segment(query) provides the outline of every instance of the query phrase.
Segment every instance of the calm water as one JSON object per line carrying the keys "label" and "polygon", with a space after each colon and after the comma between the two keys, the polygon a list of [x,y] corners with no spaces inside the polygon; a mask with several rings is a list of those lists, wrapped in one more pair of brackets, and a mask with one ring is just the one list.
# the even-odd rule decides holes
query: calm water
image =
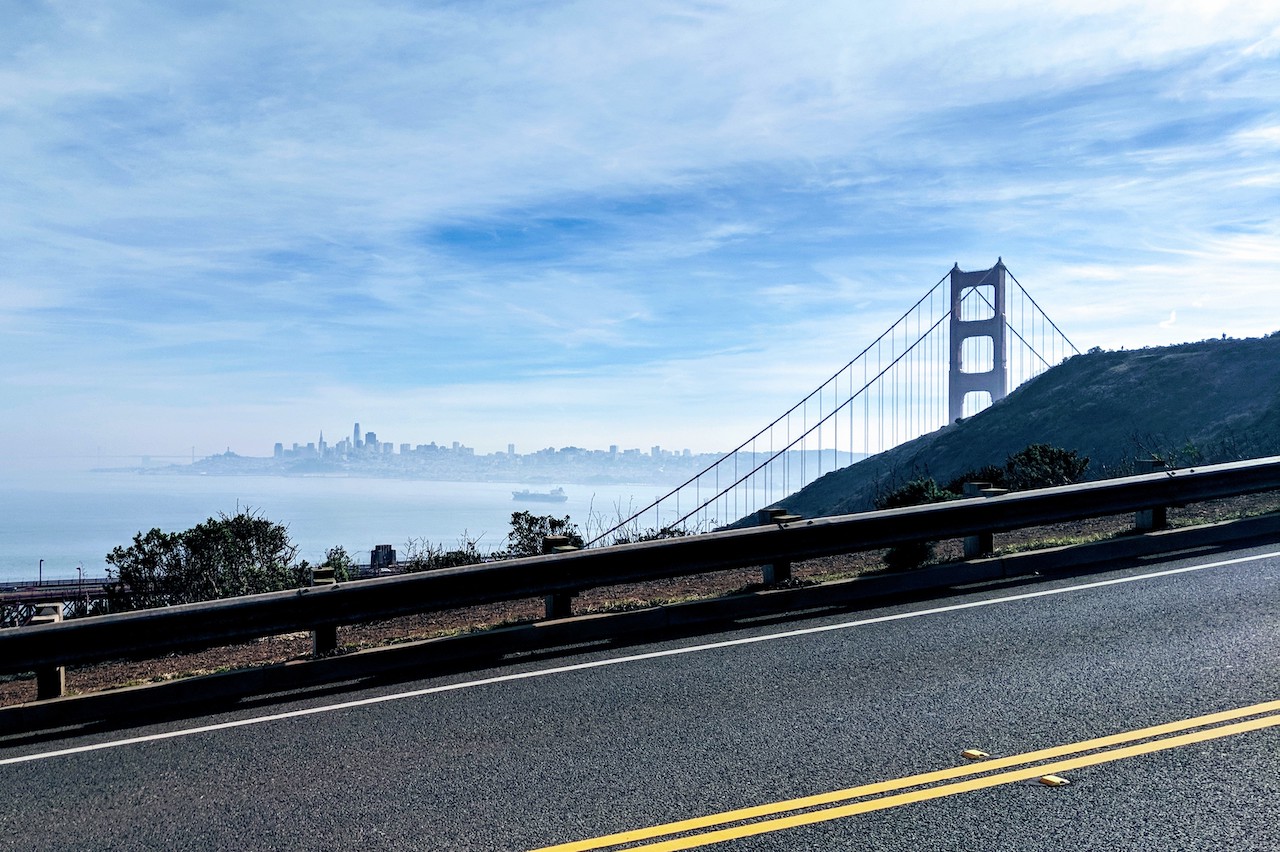
{"label": "calm water", "polygon": [[514,503],[510,492],[524,488],[549,489],[524,483],[465,483],[349,478],[320,478],[177,476],[118,473],[56,472],[20,480],[0,473],[0,581],[35,579],[40,558],[44,560],[44,578],[74,579],[81,564],[87,577],[105,574],[105,555],[116,546],[129,544],[135,533],[157,527],[166,531],[182,531],[215,515],[249,507],[273,521],[285,523],[302,559],[321,561],[327,548],[340,544],[359,561],[366,561],[374,544],[391,544],[400,550],[411,537],[452,548],[466,533],[485,551],[502,548],[512,512],[525,509],[537,514],[569,515],[584,531],[592,514],[611,522],[616,519],[618,506],[639,508],[666,491],[658,485],[587,485],[560,483],[570,497],[566,504]]}

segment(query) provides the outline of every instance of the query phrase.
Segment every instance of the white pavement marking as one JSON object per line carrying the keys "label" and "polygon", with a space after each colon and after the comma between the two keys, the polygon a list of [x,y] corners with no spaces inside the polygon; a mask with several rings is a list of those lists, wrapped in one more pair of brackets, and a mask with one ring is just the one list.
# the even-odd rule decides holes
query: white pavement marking
{"label": "white pavement marking", "polygon": [[1280,557],[1279,551],[1107,580],[876,617],[704,644],[510,674],[402,692],[183,729],[0,759],[0,766],[24,763],[89,752],[169,739],[367,706],[488,685],[524,680],[577,671],[803,636],[1038,598],[1123,584]]}

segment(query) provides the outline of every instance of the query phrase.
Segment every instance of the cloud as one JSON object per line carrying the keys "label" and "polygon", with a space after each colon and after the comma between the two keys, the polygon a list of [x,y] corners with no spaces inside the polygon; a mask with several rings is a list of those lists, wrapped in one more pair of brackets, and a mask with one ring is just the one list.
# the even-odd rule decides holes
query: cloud
{"label": "cloud", "polygon": [[[506,446],[510,422],[576,442],[630,430],[637,443],[722,447],[764,410],[782,409],[881,332],[952,266],[983,268],[1000,256],[1077,342],[1122,345],[1173,342],[1172,334],[1258,333],[1279,306],[1270,290],[1280,253],[1274,192],[1280,12],[1258,3],[943,4],[911,1],[870,17],[848,4],[681,3],[403,4],[332,8],[301,4],[156,7],[129,1],[105,5],[71,2],[26,7],[0,36],[0,140],[8,166],[0,179],[0,354],[12,368],[0,384],[16,425],[60,419],[59,442],[156,442],[168,432],[205,436],[307,430],[343,408],[367,419],[384,410],[395,431],[437,427],[471,443],[470,429]],[[1200,299],[1211,281],[1214,304],[1172,327],[1149,322],[1150,305]],[[11,425],[8,444],[41,438],[39,428]],[[561,400],[528,416],[528,398]]]}

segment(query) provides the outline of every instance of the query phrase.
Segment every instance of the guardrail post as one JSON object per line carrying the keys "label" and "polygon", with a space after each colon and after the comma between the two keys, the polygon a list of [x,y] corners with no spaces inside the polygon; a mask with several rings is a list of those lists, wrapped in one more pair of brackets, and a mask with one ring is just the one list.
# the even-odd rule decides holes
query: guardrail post
{"label": "guardrail post", "polygon": [[[65,668],[61,666],[36,669],[37,701],[61,697],[65,694]],[[35,614],[28,623],[32,626],[62,622],[63,618],[62,601],[41,603],[37,605]]]}
{"label": "guardrail post", "polygon": [[[989,531],[982,531],[975,535],[967,536],[963,539],[963,554],[965,558],[974,558],[989,555],[994,552],[994,534]],[[991,483],[983,482],[966,482],[963,487],[964,497],[992,497],[1007,493],[1007,489],[992,487]]]}
{"label": "guardrail post", "polygon": [[[572,600],[576,592],[557,592],[544,596],[545,614],[546,620],[572,617]],[[545,555],[570,552],[578,549],[569,544],[569,537],[561,535],[544,536],[542,544],[542,553]]]}
{"label": "guardrail post", "polygon": [[[322,625],[314,628],[313,633],[313,655],[318,657],[334,652],[337,648],[337,625]],[[333,585],[336,581],[333,567],[318,567],[313,569],[312,576],[312,586],[320,586]]]}
{"label": "guardrail post", "polygon": [[[1137,531],[1146,532],[1168,528],[1167,506],[1158,506],[1135,512],[1134,526]],[[1138,473],[1150,473],[1165,469],[1166,465],[1163,460],[1153,457],[1149,459],[1138,460],[1136,466]]]}
{"label": "guardrail post", "polygon": [[[763,566],[762,574],[763,584],[772,585],[792,579],[791,562],[787,560],[779,560]],[[761,526],[772,524],[783,524],[801,520],[801,516],[789,513],[786,509],[775,508],[757,510],[758,522]]]}

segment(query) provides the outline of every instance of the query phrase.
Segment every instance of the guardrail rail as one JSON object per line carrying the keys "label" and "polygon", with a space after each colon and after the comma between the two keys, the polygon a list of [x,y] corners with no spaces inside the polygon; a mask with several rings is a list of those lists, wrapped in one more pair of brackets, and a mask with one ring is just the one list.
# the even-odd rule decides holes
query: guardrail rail
{"label": "guardrail rail", "polygon": [[991,533],[1134,512],[1140,525],[1166,507],[1280,489],[1280,456],[1262,459],[1161,472],[1040,490],[979,497],[932,505],[805,520],[783,515],[758,527],[509,560],[493,563],[335,584],[329,583],[302,589],[0,630],[0,675],[47,670],[55,667],[196,650],[290,632],[312,631],[327,638],[316,646],[328,651],[332,646],[331,631],[335,626],[488,603],[540,597],[562,618],[573,595],[588,589],[752,566],[762,566],[766,577],[786,576],[786,566],[805,559],[884,548],[917,541],[955,539],[989,541]]}

